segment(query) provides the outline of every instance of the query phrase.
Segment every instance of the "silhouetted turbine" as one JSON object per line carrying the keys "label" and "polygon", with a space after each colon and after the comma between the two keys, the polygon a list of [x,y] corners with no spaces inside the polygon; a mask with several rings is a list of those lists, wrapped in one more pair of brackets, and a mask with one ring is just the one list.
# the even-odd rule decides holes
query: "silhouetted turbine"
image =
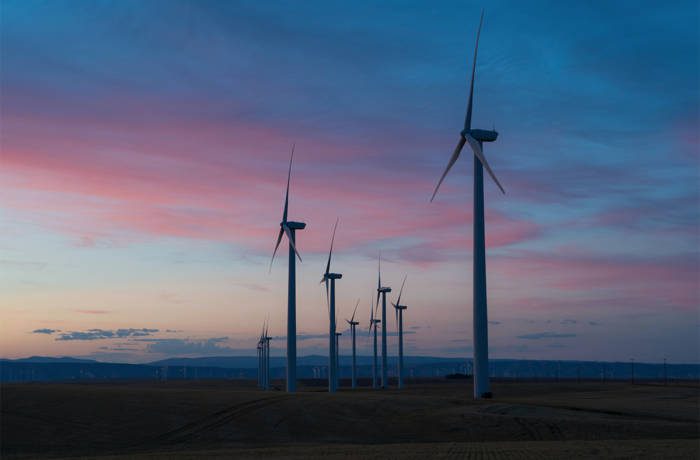
{"label": "silhouetted turbine", "polygon": [[329,392],[335,392],[337,388],[338,363],[336,357],[337,355],[336,351],[337,341],[335,336],[336,332],[336,322],[335,281],[342,278],[342,274],[330,272],[334,239],[339,219],[337,219],[333,229],[332,238],[326,268],[322,278],[321,283],[325,283],[327,304],[329,315],[329,367],[328,384]]}
{"label": "silhouetted turbine", "polygon": [[382,336],[381,349],[382,353],[381,380],[382,388],[388,387],[388,374],[387,351],[386,311],[386,294],[391,292],[391,287],[383,287],[381,284],[381,255],[379,255],[378,275],[377,298],[377,307],[381,296],[382,303],[381,320],[382,328]]}
{"label": "silhouetted turbine", "polygon": [[277,250],[281,242],[283,235],[286,235],[289,243],[288,288],[287,336],[287,380],[286,382],[287,392],[296,392],[296,296],[295,273],[296,271],[295,254],[301,262],[301,258],[295,246],[295,231],[305,229],[306,224],[302,222],[288,221],[289,188],[294,150],[293,144],[290,158],[283,216],[277,240],[270,264],[270,271]]}
{"label": "silhouetted turbine", "polygon": [[474,155],[474,204],[473,265],[473,330],[474,352],[474,398],[491,397],[489,382],[488,347],[487,297],[486,284],[485,245],[484,214],[483,175],[484,167],[501,191],[506,193],[490,167],[483,153],[483,143],[496,141],[498,134],[495,130],[491,131],[471,128],[474,82],[478,47],[480,32],[483,21],[483,9],[477,34],[466,115],[465,119],[464,128],[461,132],[459,141],[431,197],[431,201],[434,199],[441,184],[447,174],[458,158],[464,145],[468,142]]}
{"label": "silhouetted turbine", "polygon": [[355,389],[357,385],[356,382],[356,327],[360,323],[354,320],[355,316],[360,300],[358,299],[352,316],[350,320],[345,321],[350,325],[352,341],[352,347],[351,382],[351,388]]}
{"label": "silhouetted turbine", "polygon": [[406,276],[402,283],[398,298],[396,303],[392,304],[395,309],[396,319],[398,327],[399,343],[398,375],[398,387],[399,389],[403,388],[403,311],[408,307],[400,303],[402,291],[406,280]]}
{"label": "silhouetted turbine", "polygon": [[372,333],[372,330],[374,330],[373,343],[373,355],[372,378],[372,387],[376,389],[378,386],[378,374],[377,331],[377,324],[382,321],[374,318],[375,306],[370,299],[370,315],[368,335]]}

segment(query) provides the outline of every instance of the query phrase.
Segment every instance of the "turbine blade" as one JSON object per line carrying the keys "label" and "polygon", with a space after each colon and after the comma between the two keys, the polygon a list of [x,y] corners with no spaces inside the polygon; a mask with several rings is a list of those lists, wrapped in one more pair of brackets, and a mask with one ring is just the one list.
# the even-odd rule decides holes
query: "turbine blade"
{"label": "turbine blade", "polygon": [[302,260],[295,246],[292,235],[291,231],[287,225],[283,225],[283,229],[285,233],[286,234],[290,245],[299,259],[300,263]]}
{"label": "turbine blade", "polygon": [[504,195],[505,191],[496,177],[489,165],[483,153],[482,148],[480,144],[475,138],[468,134],[466,138],[470,145],[474,153],[492,178]]}
{"label": "turbine blade", "polygon": [[378,266],[378,276],[377,293],[377,297],[375,307],[375,311],[378,307],[379,299],[380,299],[381,279],[381,253],[379,253]]}
{"label": "turbine blade", "polygon": [[270,264],[269,271],[271,272],[272,263],[273,263],[275,255],[281,242],[281,241],[284,231],[281,227],[280,229],[275,247],[273,253]]}
{"label": "turbine blade", "polygon": [[355,307],[353,313],[351,321],[354,321],[355,316],[357,308],[358,308],[360,301],[360,299],[358,299]]}
{"label": "turbine blade", "polygon": [[402,292],[404,286],[406,281],[407,275],[405,275],[404,279],[401,286],[396,304],[397,305],[401,305],[400,300]]}
{"label": "turbine blade", "polygon": [[472,129],[471,128],[472,109],[473,103],[473,94],[475,75],[476,64],[477,60],[478,46],[481,28],[483,22],[484,10],[482,9],[480,21],[476,39],[472,71],[469,94],[464,126],[466,130]]}
{"label": "turbine blade", "polygon": [[333,250],[334,240],[335,235],[339,220],[339,218],[338,217],[334,226],[332,235],[332,239],[329,252],[326,269],[326,276],[330,271],[331,259]]}
{"label": "turbine blade", "polygon": [[287,184],[286,188],[285,203],[282,222],[285,223],[287,222],[288,210],[288,205],[289,189],[291,173],[292,164],[295,146],[295,144],[292,145],[289,167]]}
{"label": "turbine blade", "polygon": [[328,278],[325,278],[326,299],[327,301],[327,309],[329,317],[330,319],[330,309],[329,290],[329,282]]}
{"label": "turbine blade", "polygon": [[460,136],[460,139],[449,161],[447,166],[442,175],[435,188],[430,201],[433,201],[437,193],[440,186],[451,168],[457,160],[466,141],[464,137]]}

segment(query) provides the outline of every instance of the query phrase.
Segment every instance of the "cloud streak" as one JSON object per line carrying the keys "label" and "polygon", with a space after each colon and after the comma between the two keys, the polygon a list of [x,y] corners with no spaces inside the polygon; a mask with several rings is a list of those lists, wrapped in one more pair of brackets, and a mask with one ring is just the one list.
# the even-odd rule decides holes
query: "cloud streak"
{"label": "cloud streak", "polygon": [[518,339],[533,340],[547,339],[564,338],[572,338],[577,336],[577,334],[569,333],[542,332],[540,333],[534,333],[521,335],[517,336]]}
{"label": "cloud streak", "polygon": [[85,341],[135,337],[143,337],[152,335],[160,331],[158,329],[142,328],[139,329],[129,328],[127,329],[117,329],[113,330],[97,329],[90,329],[86,331],[72,331],[60,334],[56,339],[58,341]]}
{"label": "cloud streak", "polygon": [[39,328],[41,329],[36,329],[31,332],[34,334],[43,334],[50,335],[55,333],[59,331],[55,329],[45,328]]}

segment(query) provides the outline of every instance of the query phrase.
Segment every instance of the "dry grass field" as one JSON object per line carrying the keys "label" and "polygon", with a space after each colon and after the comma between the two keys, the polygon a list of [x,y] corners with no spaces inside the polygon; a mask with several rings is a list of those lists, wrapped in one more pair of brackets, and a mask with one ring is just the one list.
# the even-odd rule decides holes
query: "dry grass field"
{"label": "dry grass field", "polygon": [[105,459],[282,458],[368,459],[481,458],[485,459],[598,458],[700,458],[700,422],[699,387],[690,385],[634,385],[619,383],[495,383],[493,400],[474,402],[470,397],[470,383],[460,381],[413,384],[403,391],[344,390],[331,396],[317,388],[303,388],[293,396],[280,391],[261,392],[248,383],[224,381],[172,381],[160,382],[41,384],[3,384],[1,396],[1,458],[94,458]]}

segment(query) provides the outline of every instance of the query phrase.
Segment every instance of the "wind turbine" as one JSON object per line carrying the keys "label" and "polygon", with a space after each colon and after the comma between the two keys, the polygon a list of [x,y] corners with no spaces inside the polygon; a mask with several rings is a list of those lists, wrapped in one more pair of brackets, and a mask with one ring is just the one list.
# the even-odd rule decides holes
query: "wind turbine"
{"label": "wind turbine", "polygon": [[485,168],[500,190],[505,194],[504,190],[489,165],[483,153],[483,143],[496,141],[498,134],[495,130],[471,129],[474,82],[479,38],[483,19],[483,9],[482,11],[476,42],[467,109],[465,119],[464,128],[460,133],[460,139],[431,197],[432,202],[440,186],[445,177],[458,158],[464,145],[468,142],[474,154],[474,196],[473,265],[473,330],[474,352],[474,398],[492,398],[489,382],[487,300],[485,253],[484,205],[483,182],[483,168]]}
{"label": "wind turbine", "polygon": [[264,329],[265,325],[263,324],[259,338],[257,347],[258,349],[258,385],[261,389],[265,389],[265,350],[264,333]]}
{"label": "wind turbine", "polygon": [[334,392],[337,390],[338,374],[337,350],[336,329],[335,298],[335,281],[342,278],[342,274],[330,272],[332,252],[333,248],[335,234],[337,229],[338,219],[337,219],[333,229],[332,238],[326,267],[325,272],[320,283],[325,283],[327,304],[329,312],[329,373],[328,378],[329,392]]}
{"label": "wind turbine", "polygon": [[286,386],[287,392],[296,392],[296,296],[295,276],[296,268],[295,254],[301,263],[301,258],[295,246],[295,234],[297,230],[303,230],[307,225],[302,222],[288,221],[289,188],[294,150],[294,144],[291,151],[283,215],[277,240],[270,264],[270,271],[276,253],[282,239],[283,235],[286,235],[289,243],[288,272],[288,299],[287,332],[287,365]]}
{"label": "wind turbine", "polygon": [[360,323],[354,320],[357,308],[358,308],[360,300],[358,299],[357,303],[352,315],[351,319],[345,321],[350,325],[352,340],[352,356],[351,379],[351,388],[355,389],[357,385],[356,380],[356,327]]}
{"label": "wind turbine", "polygon": [[268,334],[268,325],[266,322],[265,328],[265,332],[263,337],[264,343],[264,349],[265,373],[264,371],[265,379],[265,390],[270,390],[270,342],[271,338]]}
{"label": "wind turbine", "polygon": [[398,376],[398,388],[401,389],[403,388],[403,320],[402,322],[403,315],[403,311],[408,307],[404,305],[401,305],[400,301],[402,292],[406,279],[406,277],[404,277],[399,294],[398,298],[396,303],[392,304],[395,309],[396,316],[396,320],[398,324],[399,344]]}
{"label": "wind turbine", "polygon": [[391,287],[383,287],[381,284],[381,255],[379,256],[378,275],[377,298],[377,307],[381,296],[382,300],[381,323],[382,323],[381,342],[382,357],[381,376],[382,388],[388,387],[388,375],[387,352],[387,342],[386,319],[386,294],[391,292]]}
{"label": "wind turbine", "polygon": [[368,336],[372,331],[374,328],[373,348],[373,356],[372,379],[372,385],[375,390],[378,386],[378,377],[377,372],[378,368],[377,345],[377,324],[382,321],[374,318],[375,305],[370,301],[370,322]]}

